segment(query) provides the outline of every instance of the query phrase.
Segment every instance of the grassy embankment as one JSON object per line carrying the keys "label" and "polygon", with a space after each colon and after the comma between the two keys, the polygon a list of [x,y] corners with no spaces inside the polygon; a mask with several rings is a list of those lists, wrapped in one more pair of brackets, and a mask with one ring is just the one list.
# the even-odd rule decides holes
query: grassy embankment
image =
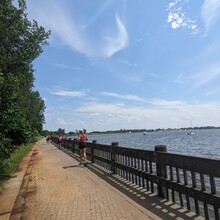
{"label": "grassy embankment", "polygon": [[22,146],[16,150],[16,151],[11,154],[10,158],[5,161],[5,168],[3,172],[3,173],[0,174],[0,193],[3,188],[5,182],[9,179],[11,175],[16,169],[22,160],[27,154],[31,149],[35,143],[33,143],[26,145]]}

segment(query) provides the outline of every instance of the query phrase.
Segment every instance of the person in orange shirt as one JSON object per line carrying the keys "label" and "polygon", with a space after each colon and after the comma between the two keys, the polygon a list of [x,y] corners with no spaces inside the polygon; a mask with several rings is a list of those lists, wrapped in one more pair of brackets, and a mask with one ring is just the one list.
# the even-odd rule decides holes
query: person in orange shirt
{"label": "person in orange shirt", "polygon": [[80,165],[84,163],[84,166],[86,166],[86,143],[85,143],[88,139],[86,135],[83,130],[80,130],[80,132],[78,138],[79,143],[80,157]]}

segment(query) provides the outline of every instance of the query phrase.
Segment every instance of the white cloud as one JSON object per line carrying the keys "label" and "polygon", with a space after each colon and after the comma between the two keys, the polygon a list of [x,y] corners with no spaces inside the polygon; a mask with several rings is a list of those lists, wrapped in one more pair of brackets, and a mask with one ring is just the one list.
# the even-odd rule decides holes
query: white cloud
{"label": "white cloud", "polygon": [[167,22],[168,23],[170,24],[172,29],[176,29],[183,28],[191,30],[192,33],[195,34],[199,32],[199,29],[197,25],[197,21],[196,19],[192,19],[188,16],[186,14],[185,10],[185,6],[189,1],[190,0],[185,1],[177,0],[175,1],[170,3],[167,10],[168,11]]}
{"label": "white cloud", "polygon": [[57,118],[56,120],[57,124],[62,125],[67,125],[68,123],[62,118]]}
{"label": "white cloud", "polygon": [[203,20],[205,24],[206,32],[210,29],[211,25],[218,19],[219,19],[220,15],[219,10],[220,12],[220,1],[218,0],[205,0],[202,7],[201,14]]}
{"label": "white cloud", "polygon": [[72,131],[78,128],[85,128],[89,131],[100,130],[112,130],[124,128],[145,128],[149,129],[164,128],[189,127],[189,121],[192,120],[194,126],[206,126],[208,125],[219,126],[220,120],[220,102],[190,103],[185,101],[177,100],[153,99],[148,101],[149,105],[137,106],[129,106],[119,103],[88,102],[81,105],[79,107],[69,106],[65,108],[58,106],[54,109],[50,109],[50,112],[46,112],[47,119],[47,124],[53,123],[53,128],[55,127],[59,128],[59,124],[67,131]]}
{"label": "white cloud", "polygon": [[126,100],[141,101],[145,101],[144,99],[134,95],[123,95],[114,93],[106,92],[102,92],[101,94],[108,96],[114,97],[117,98]]}
{"label": "white cloud", "polygon": [[86,96],[86,92],[82,91],[59,91],[55,92],[51,92],[51,94],[52,94],[60,96],[73,97],[79,97]]}
{"label": "white cloud", "polygon": [[[193,119],[193,126],[219,125],[220,121],[220,102],[196,103],[189,103],[184,101],[176,100],[178,101],[158,100],[149,101],[154,106],[148,107],[136,107],[120,106],[112,104],[104,103],[100,103],[94,102],[85,104],[75,110],[75,112],[80,113],[81,117],[86,116],[87,127],[92,130],[104,130],[126,128],[158,128],[158,124],[162,128],[189,127],[189,119]],[[88,116],[89,114],[91,117],[88,121]],[[95,124],[92,122],[96,122]]]}

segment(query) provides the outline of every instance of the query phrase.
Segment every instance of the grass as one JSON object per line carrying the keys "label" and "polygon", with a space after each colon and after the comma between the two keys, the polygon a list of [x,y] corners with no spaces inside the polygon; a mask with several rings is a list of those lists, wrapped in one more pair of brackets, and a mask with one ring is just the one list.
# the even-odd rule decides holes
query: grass
{"label": "grass", "polygon": [[31,149],[35,143],[31,143],[33,144],[24,145],[20,147],[14,152],[11,154],[10,158],[5,161],[5,167],[2,174],[0,174],[0,193],[3,188],[5,182],[10,178],[11,174],[15,171],[22,160],[27,154]]}

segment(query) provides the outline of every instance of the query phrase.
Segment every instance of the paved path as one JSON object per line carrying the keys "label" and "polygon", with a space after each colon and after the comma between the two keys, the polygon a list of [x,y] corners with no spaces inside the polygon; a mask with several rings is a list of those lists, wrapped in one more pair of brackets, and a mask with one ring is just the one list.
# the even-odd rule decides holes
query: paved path
{"label": "paved path", "polygon": [[[166,203],[144,190],[140,191],[137,187],[133,186],[117,177],[104,171],[93,165],[89,165],[85,168],[79,164],[77,159],[71,157],[51,144],[46,144],[45,140],[40,140],[34,147],[32,151],[26,158],[29,162],[24,176],[22,184],[15,202],[12,211],[6,209],[3,211],[0,207],[0,220],[7,219],[14,220],[18,219],[27,220],[50,220],[69,220],[117,220],[121,219],[132,220],[163,219],[203,219],[193,216],[191,212],[187,212],[170,204]],[[4,192],[0,197],[0,206],[3,207],[2,202],[6,198]]]}

